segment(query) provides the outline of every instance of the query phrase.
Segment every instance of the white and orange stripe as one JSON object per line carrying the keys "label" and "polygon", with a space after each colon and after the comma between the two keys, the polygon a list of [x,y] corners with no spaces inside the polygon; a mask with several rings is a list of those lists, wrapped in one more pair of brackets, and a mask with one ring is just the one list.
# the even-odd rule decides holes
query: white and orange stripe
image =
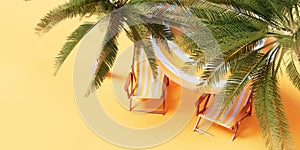
{"label": "white and orange stripe", "polygon": [[[172,55],[169,54],[163,47],[163,46],[158,45],[155,41],[155,39],[152,40],[154,46],[154,50],[155,54],[158,59],[158,64],[160,68],[171,80],[184,87],[193,90],[199,88],[198,84],[202,83],[206,83],[200,78],[202,71],[198,69],[196,65],[194,66],[189,66],[189,70],[187,71],[183,71],[182,68],[186,66],[186,63],[194,61],[188,57],[190,56],[188,55],[183,51],[174,43],[170,41],[168,41],[168,43],[172,53]],[[219,93],[222,88],[225,84],[226,83],[222,81],[218,83],[213,87],[211,87],[205,86],[201,87],[201,92],[208,93]],[[257,50],[261,48],[265,45],[267,39],[263,39],[261,43],[257,44],[253,50]]]}
{"label": "white and orange stripe", "polygon": [[[231,128],[234,124],[234,119],[245,105],[248,101],[251,94],[251,90],[250,85],[247,85],[242,91],[233,101],[233,102],[229,107],[226,112],[225,112],[219,116],[220,115],[216,108],[217,107],[219,107],[218,103],[213,101],[217,98],[216,97],[210,98],[212,99],[211,104],[205,114],[199,114],[199,116],[203,118],[212,122],[214,122],[227,128]],[[218,120],[216,119],[219,118]]]}
{"label": "white and orange stripe", "polygon": [[157,73],[156,79],[154,78],[153,73],[145,53],[143,49],[140,48],[138,53],[135,54],[138,54],[138,58],[135,63],[135,72],[137,76],[137,83],[136,81],[137,86],[135,92],[132,97],[133,98],[151,98],[160,99],[162,94],[163,85],[163,81],[164,75],[160,69],[158,67],[157,70],[158,75]]}

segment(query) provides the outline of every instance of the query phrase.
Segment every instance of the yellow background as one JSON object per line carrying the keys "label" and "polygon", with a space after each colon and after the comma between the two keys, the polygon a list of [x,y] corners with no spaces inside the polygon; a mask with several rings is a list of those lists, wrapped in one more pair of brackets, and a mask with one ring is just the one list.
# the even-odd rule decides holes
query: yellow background
{"label": "yellow background", "polygon": [[[54,58],[57,54],[64,43],[67,35],[80,24],[79,19],[75,19],[71,21],[65,21],[57,26],[49,33],[39,38],[34,32],[34,28],[39,19],[52,8],[66,1],[64,0],[41,1],[35,0],[30,2],[26,2],[19,0],[11,0],[2,3],[0,7],[1,26],[0,31],[1,37],[0,52],[0,103],[0,149],[7,150],[55,150],[81,150],[85,149],[92,150],[104,149],[113,150],[122,148],[107,142],[95,135],[86,125],[79,114],[74,98],[72,83],[72,68],[75,52],[68,59],[57,76],[53,76]],[[201,149],[205,148],[214,149],[264,149],[264,142],[259,131],[258,124],[254,116],[245,120],[241,125],[237,139],[233,142],[229,141],[233,133],[218,126],[213,126],[211,130],[215,137],[209,137],[192,132],[196,117],[193,118],[185,129],[174,138],[164,144],[151,148],[155,150],[176,149]],[[282,97],[284,101],[286,113],[296,148],[300,148],[299,116],[300,112],[300,92],[296,90],[287,78],[283,77],[280,84]],[[113,95],[101,95],[110,99]]]}

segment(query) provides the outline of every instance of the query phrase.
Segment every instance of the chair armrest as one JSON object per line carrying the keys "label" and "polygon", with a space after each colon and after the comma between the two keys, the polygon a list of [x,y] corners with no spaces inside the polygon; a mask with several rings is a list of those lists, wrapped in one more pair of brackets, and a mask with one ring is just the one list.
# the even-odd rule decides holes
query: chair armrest
{"label": "chair armrest", "polygon": [[[128,75],[127,79],[124,86],[124,90],[126,91],[128,99],[130,96],[131,96],[134,90],[132,83],[133,85],[134,75],[131,71]],[[131,87],[129,90],[129,86],[131,85]]]}
{"label": "chair armrest", "polygon": [[164,76],[163,81],[162,89],[162,93],[160,98],[163,99],[167,98],[166,97],[166,91],[167,87],[169,84],[169,78],[166,76]]}
{"label": "chair armrest", "polygon": [[134,65],[131,65],[131,73],[133,77],[133,80],[136,81],[137,80],[136,76],[134,72]]}
{"label": "chair armrest", "polygon": [[170,82],[168,77],[166,76],[165,75],[163,81],[166,86],[169,86],[170,83],[168,82]]}
{"label": "chair armrest", "polygon": [[202,103],[209,94],[204,94],[202,95],[201,95],[195,103],[195,105],[196,107]]}
{"label": "chair armrest", "polygon": [[[196,115],[197,115],[204,112],[206,110],[206,106],[211,95],[212,94],[204,94],[202,95],[201,95],[195,103],[196,111]],[[205,103],[202,109],[200,111],[200,108],[199,108],[201,104],[204,100],[205,102]]]}

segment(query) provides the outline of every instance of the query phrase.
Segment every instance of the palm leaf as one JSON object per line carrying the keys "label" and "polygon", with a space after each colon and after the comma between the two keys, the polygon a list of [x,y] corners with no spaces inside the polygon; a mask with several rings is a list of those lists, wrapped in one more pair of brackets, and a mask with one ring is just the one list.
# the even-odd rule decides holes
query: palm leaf
{"label": "palm leaf", "polygon": [[[153,73],[153,77],[156,78],[157,72],[157,66],[156,58],[153,47],[153,43],[151,37],[155,37],[167,39],[168,37],[165,36],[170,36],[170,33],[166,30],[164,26],[160,26],[160,28],[166,31],[160,31],[159,33],[154,33],[152,34],[150,30],[152,27],[150,26],[159,26],[158,24],[152,23],[145,21],[146,18],[141,15],[140,13],[136,13],[137,11],[135,7],[130,7],[129,5],[130,9],[128,11],[124,12],[120,11],[126,16],[126,23],[129,27],[129,30],[125,30],[130,39],[133,40],[133,41],[138,48],[142,48],[145,53],[147,58],[150,65],[150,67]],[[136,52],[139,53],[139,51]]]}
{"label": "palm leaf", "polygon": [[253,82],[253,87],[254,97],[253,102],[257,119],[260,125],[261,130],[266,142],[267,149],[291,149],[293,146],[290,134],[288,130],[287,120],[284,113],[283,109],[283,105],[281,99],[278,88],[278,84],[277,77],[273,75],[272,70],[272,62],[265,66],[257,73],[256,77]]}
{"label": "palm leaf", "polygon": [[98,64],[93,77],[87,91],[86,96],[87,96],[101,86],[102,83],[113,64],[115,60],[117,54],[118,48],[117,43],[117,39],[120,33],[124,27],[125,19],[123,15],[119,13],[112,13],[110,17],[109,23],[107,27],[107,31],[103,42],[103,46],[97,60]]}
{"label": "palm leaf", "polygon": [[[156,57],[154,52],[152,40],[150,38],[151,34],[147,27],[146,26],[142,24],[138,24],[138,25],[129,26],[131,34],[135,41],[134,40],[135,45],[139,48],[142,48],[144,51],[148,60],[150,67],[153,73],[153,77],[156,78],[157,76],[157,66]],[[136,52],[139,53],[139,52],[140,51]]]}
{"label": "palm leaf", "polygon": [[[257,41],[246,45],[241,47],[241,48],[235,50],[231,50],[232,54],[228,54],[223,57],[219,56],[220,57],[214,60],[215,61],[207,62],[206,67],[204,67],[203,75],[201,77],[207,80],[208,81],[208,85],[211,86],[223,79],[224,79],[228,71],[234,72],[238,72],[241,69],[246,65],[250,66],[255,65],[252,63],[256,61],[254,60],[257,59],[261,57],[258,53],[259,51],[267,46],[271,45],[272,43],[263,46],[259,48],[254,50],[254,49],[257,44],[261,44],[262,41]],[[252,69],[253,71],[258,68],[256,66],[255,69]]]}
{"label": "palm leaf", "polygon": [[231,10],[232,9],[225,8],[208,3],[203,3],[197,7],[191,9],[192,13],[198,17],[198,18],[204,22],[211,31],[218,43],[221,49],[224,54],[228,55],[234,53],[230,51],[235,51],[241,48],[245,48],[248,44],[249,47],[251,45],[249,44],[262,39],[267,35],[268,28],[267,30],[267,24],[255,18],[251,18],[243,16],[238,13]]}
{"label": "palm leaf", "polygon": [[273,44],[273,42],[270,44],[264,45],[256,49],[255,49],[257,45],[259,45],[263,44],[264,40],[263,39],[259,39],[259,40],[254,41],[241,46],[240,48],[239,46],[239,48],[228,51],[223,55],[225,55],[224,58],[225,56],[225,61],[229,63],[234,62],[235,62],[240,59],[241,59],[251,53],[252,53],[253,50],[258,51],[272,44]]}
{"label": "palm leaf", "polygon": [[37,25],[35,29],[39,35],[49,31],[54,26],[63,20],[69,18],[73,18],[78,16],[93,15],[98,13],[103,12],[103,8],[105,4],[98,0],[71,0],[70,2],[60,5],[55,8],[46,14]]}
{"label": "palm leaf", "polygon": [[286,73],[287,73],[289,78],[292,82],[295,87],[299,89],[297,90],[300,90],[300,72],[299,74],[298,70],[296,66],[296,63],[293,57],[293,54],[291,54],[291,57],[289,62],[286,68]]}
{"label": "palm leaf", "polygon": [[199,45],[193,40],[188,36],[186,34],[182,34],[178,36],[175,36],[174,39],[175,43],[179,46],[182,51],[189,55],[191,59],[196,60],[198,63],[199,68],[203,68],[200,66],[203,65],[205,62],[204,48],[198,47],[201,45]]}
{"label": "palm leaf", "polygon": [[287,14],[287,12],[291,10],[291,8],[298,2],[295,0],[288,1],[283,1],[285,2],[274,0],[276,1],[271,1],[251,0],[207,0],[211,2],[224,5],[229,6],[229,8],[233,8],[233,10],[237,11],[241,14],[252,17],[259,17],[270,24],[282,28],[288,28],[286,29],[290,28],[286,25],[289,21],[285,14]]}
{"label": "palm leaf", "polygon": [[225,113],[228,108],[232,103],[236,96],[238,96],[247,83],[254,77],[256,77],[257,72],[261,69],[262,66],[265,66],[265,62],[269,60],[271,51],[270,51],[265,54],[257,54],[257,51],[253,51],[247,56],[240,60],[239,59],[240,63],[239,69],[232,73],[227,81],[224,89],[221,93],[222,96],[218,99],[218,101],[221,106],[217,107],[221,110],[217,110],[220,112],[220,115],[224,113]]}
{"label": "palm leaf", "polygon": [[163,49],[169,52],[169,54],[172,54],[169,46],[168,41],[172,41],[173,40],[173,36],[169,29],[169,27],[167,25],[151,23],[147,23],[146,26],[150,32],[152,37],[153,37],[156,42],[156,44],[160,45],[164,48]]}
{"label": "palm leaf", "polygon": [[137,5],[133,5],[130,11],[133,13],[137,13],[138,12],[140,18],[147,19],[149,23],[150,22],[158,24],[162,24],[162,22],[173,27],[181,28],[190,27],[188,28],[195,27],[193,28],[199,27],[200,21],[196,17],[191,14],[189,10],[185,9],[182,8],[177,5],[173,5],[166,3],[144,3]]}
{"label": "palm leaf", "polygon": [[55,64],[56,68],[55,73],[56,75],[61,66],[65,61],[74,48],[84,36],[95,24],[93,23],[85,23],[81,25],[75,30],[74,30],[70,36],[68,36],[67,41],[64,45],[60,52],[56,58]]}
{"label": "palm leaf", "polygon": [[[246,62],[247,60],[247,63],[242,64],[238,71],[232,72],[232,73],[227,81],[223,91],[221,93],[222,96],[218,99],[218,103],[222,106],[218,107],[220,110],[220,115],[224,113],[229,107],[232,103],[236,96],[238,96],[247,83],[251,80],[251,76],[253,72],[255,72],[254,68],[252,68],[255,61],[254,61],[256,57],[255,55],[250,55],[247,57],[245,57],[243,61]],[[265,58],[261,58],[258,62],[262,62],[264,59]],[[261,63],[257,63],[256,65],[260,64]]]}
{"label": "palm leaf", "polygon": [[208,86],[213,86],[220,81],[224,79],[226,75],[229,70],[229,67],[227,63],[225,63],[223,57],[219,56],[217,56],[219,57],[213,60],[214,61],[206,62],[206,64],[203,68],[203,72],[201,76],[201,78],[207,81]]}
{"label": "palm leaf", "polygon": [[146,55],[147,59],[147,61],[148,61],[153,74],[154,79],[158,78],[157,77],[158,72],[157,71],[158,66],[157,63],[156,57],[154,52],[152,40],[150,38],[146,38],[139,42],[135,43],[138,47],[141,47],[144,51]]}
{"label": "palm leaf", "polygon": [[230,70],[233,71],[238,71],[241,64],[243,67],[243,64],[248,62],[247,58],[245,62],[245,60],[244,58],[250,55],[253,55],[258,56],[259,52],[263,49],[267,48],[269,46],[273,46],[269,49],[268,53],[270,51],[278,52],[276,51],[281,47],[277,45],[274,46],[274,43],[278,42],[276,40],[267,44],[265,44],[262,46],[258,48],[256,48],[256,46],[262,44],[263,40],[259,40],[259,41],[254,42],[247,45],[237,50],[231,52],[233,53],[226,55],[225,56],[225,62],[229,64],[230,66]]}

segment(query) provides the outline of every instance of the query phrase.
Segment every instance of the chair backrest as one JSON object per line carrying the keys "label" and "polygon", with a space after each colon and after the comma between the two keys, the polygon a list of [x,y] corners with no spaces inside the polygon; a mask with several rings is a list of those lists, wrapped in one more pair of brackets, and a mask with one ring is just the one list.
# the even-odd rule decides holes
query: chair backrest
{"label": "chair backrest", "polygon": [[143,49],[139,48],[137,53],[136,53],[138,57],[136,57],[135,67],[135,71],[137,78],[137,86],[134,95],[135,96],[146,98],[161,98],[163,86],[163,82],[164,76],[163,72],[158,68],[157,69],[157,73],[156,78],[154,78],[152,70],[149,63],[146,55]]}
{"label": "chair backrest", "polygon": [[[212,106],[210,106],[204,115],[205,118],[216,123],[228,128],[231,128],[234,123],[235,119],[235,118],[241,110],[247,103],[248,102],[251,95],[251,90],[250,85],[247,85],[241,92],[238,96],[236,96],[233,102],[229,107],[230,108],[220,116],[219,117],[220,113],[215,110],[219,110],[215,108],[221,106],[215,102],[212,103]],[[216,98],[215,96],[214,98]]]}
{"label": "chair backrest", "polygon": [[174,42],[168,41],[168,45],[171,50],[171,54],[169,51],[164,48],[164,46],[158,43],[153,45],[154,50],[155,54],[159,59],[158,60],[158,64],[160,68],[171,80],[184,87],[193,90],[197,89],[198,85],[201,83],[202,79],[200,78],[201,72],[196,64],[196,61],[191,59],[189,54],[187,54],[179,47]]}

